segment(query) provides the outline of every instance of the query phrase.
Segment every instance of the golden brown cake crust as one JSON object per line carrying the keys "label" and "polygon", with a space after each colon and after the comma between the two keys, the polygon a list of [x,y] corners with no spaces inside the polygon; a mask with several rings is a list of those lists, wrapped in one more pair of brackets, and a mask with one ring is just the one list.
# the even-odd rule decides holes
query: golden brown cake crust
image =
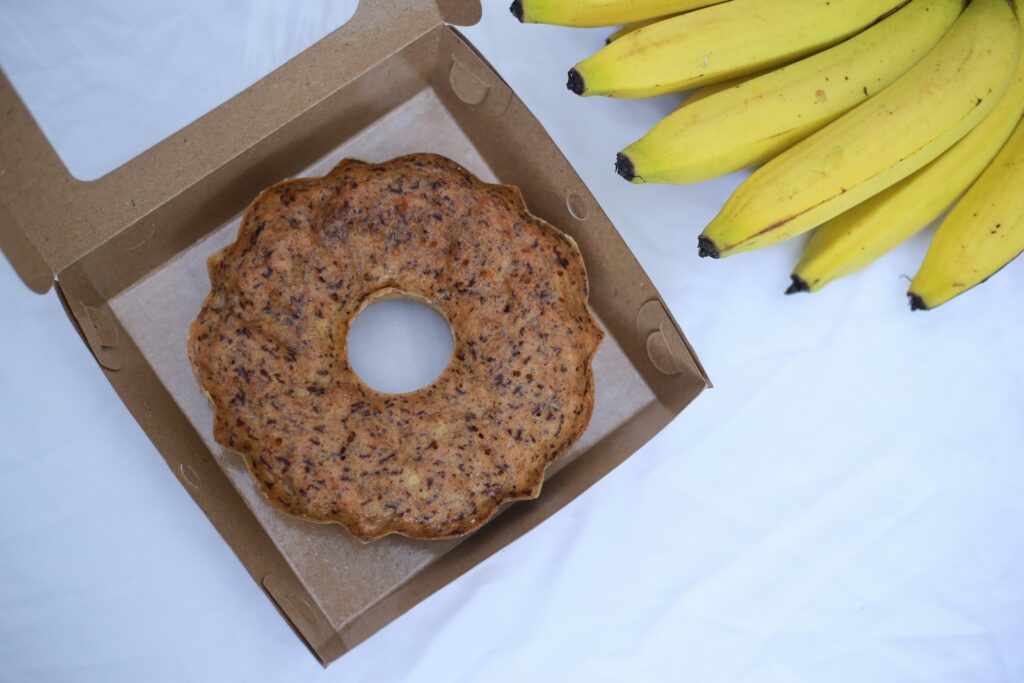
{"label": "golden brown cake crust", "polygon": [[[587,309],[588,283],[581,254],[572,239],[529,214],[516,187],[483,183],[449,159],[431,154],[414,154],[377,165],[346,158],[325,177],[284,181],[262,192],[245,213],[236,241],[208,261],[212,289],[189,332],[189,352],[195,375],[214,406],[214,439],[240,454],[269,500],[280,510],[315,521],[340,523],[362,541],[396,532],[414,538],[448,538],[479,528],[506,502],[538,496],[546,466],[578,438],[589,422],[595,398],[591,362],[603,336]],[[383,394],[368,388],[348,365],[346,343],[350,321],[370,302],[395,295],[417,298],[443,313],[453,330],[454,346],[451,362],[434,383],[408,394]]]}

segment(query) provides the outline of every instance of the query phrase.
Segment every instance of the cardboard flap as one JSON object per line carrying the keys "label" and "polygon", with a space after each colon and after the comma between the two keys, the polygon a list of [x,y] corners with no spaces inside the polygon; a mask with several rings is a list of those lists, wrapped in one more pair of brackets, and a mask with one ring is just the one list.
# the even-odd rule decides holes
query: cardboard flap
{"label": "cardboard flap", "polygon": [[354,16],[340,28],[227,102],[110,173],[87,183],[71,176],[4,74],[0,74],[0,247],[24,282],[36,292],[47,292],[57,274],[112,237],[143,223],[148,214],[208,175],[402,47],[444,22],[467,25],[480,19],[480,0],[362,0]]}
{"label": "cardboard flap", "polygon": [[445,23],[461,26],[470,26],[479,22],[482,15],[482,7],[479,0],[436,0],[441,18]]}
{"label": "cardboard flap", "polygon": [[0,249],[7,257],[24,283],[33,291],[40,293],[47,293],[53,282],[53,272],[34,244],[16,222],[4,205],[0,202]]}
{"label": "cardboard flap", "polygon": [[685,336],[660,299],[651,299],[641,306],[637,314],[637,332],[645,342],[647,355],[653,366],[666,375],[673,375],[681,373],[690,368],[695,369],[702,377],[706,387],[710,388],[712,384],[707,374]]}

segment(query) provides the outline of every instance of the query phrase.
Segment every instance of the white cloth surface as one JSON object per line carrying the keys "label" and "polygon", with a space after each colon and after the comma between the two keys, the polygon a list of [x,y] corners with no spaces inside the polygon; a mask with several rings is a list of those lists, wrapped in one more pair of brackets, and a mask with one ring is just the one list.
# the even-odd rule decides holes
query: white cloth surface
{"label": "white cloth surface", "polygon": [[[498,0],[486,2],[484,21],[465,32],[533,110],[594,192],[664,296],[716,384],[648,445],[552,519],[433,596],[323,671],[243,569],[125,409],[67,320],[55,295],[32,295],[0,258],[0,481],[0,681],[592,681],[1020,683],[1024,678],[1024,265],[1017,262],[984,285],[935,312],[910,314],[903,296],[928,240],[914,239],[862,273],[814,295],[782,297],[799,242],[716,262],[697,259],[695,237],[740,178],[686,187],[631,187],[612,173],[613,155],[670,109],[674,100],[628,101],[577,98],[564,90],[565,69],[600,46],[607,31],[519,26]],[[7,1],[0,5],[0,59],[72,169],[98,176],[212,106],[344,21],[346,14],[324,0],[283,3],[145,3],[145,11],[109,12],[144,3]],[[188,45],[189,64],[139,70],[131,52],[96,52],[104,37],[128,33],[139,47]],[[170,109],[148,96],[122,115],[109,105],[121,94],[141,92],[156,75],[171,98],[188,97],[195,68],[212,72],[202,93]],[[56,36],[39,19],[57,8],[66,15]],[[201,15],[206,27],[230,27],[196,33],[191,17]],[[97,69],[117,74],[106,89]]]}

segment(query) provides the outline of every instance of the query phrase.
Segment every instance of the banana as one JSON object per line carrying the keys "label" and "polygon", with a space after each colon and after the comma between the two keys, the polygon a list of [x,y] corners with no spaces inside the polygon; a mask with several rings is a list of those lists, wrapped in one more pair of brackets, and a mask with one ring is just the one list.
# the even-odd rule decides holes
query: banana
{"label": "banana", "polygon": [[936,47],[889,87],[761,167],[740,186],[698,239],[699,254],[716,258],[781,242],[815,227],[903,179],[937,157],[975,127],[991,111],[1012,80],[1021,47],[1021,36],[1015,13],[1006,0],[973,0]]}
{"label": "banana", "polygon": [[680,109],[684,107],[689,107],[698,102],[718,93],[737,87],[749,81],[771,72],[776,69],[768,69],[766,70],[757,72],[722,81],[705,86],[696,88],[690,91]]}
{"label": "banana", "polygon": [[576,27],[599,27],[633,23],[658,18],[720,3],[726,0],[514,0],[510,7],[511,13],[523,23],[537,23]]}
{"label": "banana", "polygon": [[912,0],[906,6],[859,34],[827,50],[722,91],[707,93],[719,86],[707,86],[641,138],[620,152],[615,166],[621,175],[635,183],[694,183],[723,175],[766,161],[826,125],[897,79],[934,47],[958,17],[962,8],[962,0]]}
{"label": "banana", "polygon": [[832,219],[814,231],[791,277],[792,283],[786,293],[817,291],[832,281],[858,271],[928,225],[964,193],[985,169],[1010,137],[1024,113],[1024,50],[1022,50],[1013,82],[989,115],[961,140],[935,160],[917,172],[875,196]]}
{"label": "banana", "polygon": [[652,24],[674,15],[669,15],[669,17],[658,17],[651,19],[647,19],[630,23],[616,30],[607,37],[605,43],[609,44],[638,29]]}
{"label": "banana", "polygon": [[1024,122],[1020,124],[1001,151],[942,223],[933,238],[921,267],[911,283],[908,294],[911,310],[928,310],[936,307],[986,280],[1024,251]]}
{"label": "banana", "polygon": [[787,62],[830,46],[861,30],[908,0],[733,0],[654,23],[632,32],[608,45],[569,71],[568,88],[579,95],[607,95],[626,98],[649,97],[725,80]]}

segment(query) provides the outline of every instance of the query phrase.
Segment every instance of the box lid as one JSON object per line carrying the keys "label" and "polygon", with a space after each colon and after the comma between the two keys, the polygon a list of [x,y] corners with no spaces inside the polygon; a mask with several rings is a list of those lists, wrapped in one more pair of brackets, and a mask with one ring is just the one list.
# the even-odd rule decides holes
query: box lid
{"label": "box lid", "polygon": [[[353,18],[335,31],[333,41],[321,41],[289,61],[288,69],[278,69],[207,114],[101,178],[84,182],[71,176],[5,75],[0,77],[0,247],[28,288],[41,293],[48,291],[57,274],[100,245],[144,219],[146,215],[248,149],[253,144],[297,116],[403,46],[441,24],[471,25],[480,19],[480,0],[362,0]],[[329,73],[317,67],[325,62],[336,65]],[[289,97],[273,96],[284,89]]]}

